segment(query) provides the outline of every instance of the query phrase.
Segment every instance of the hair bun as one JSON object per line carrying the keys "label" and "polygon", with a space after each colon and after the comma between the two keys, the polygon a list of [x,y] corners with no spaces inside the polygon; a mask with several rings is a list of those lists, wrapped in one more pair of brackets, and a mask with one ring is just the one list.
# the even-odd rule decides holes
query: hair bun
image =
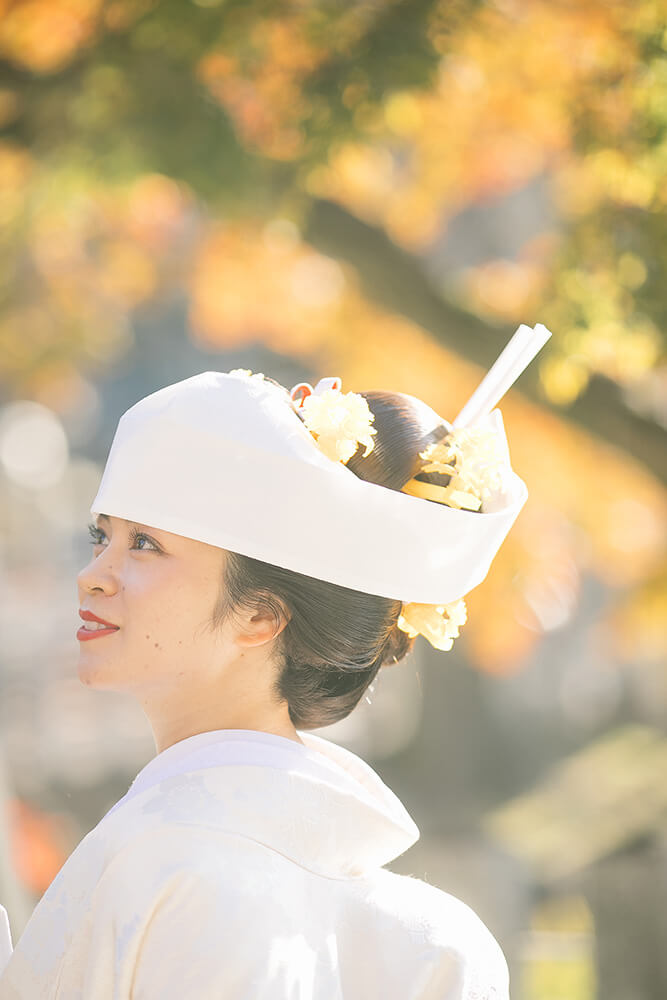
{"label": "hair bun", "polygon": [[411,650],[414,644],[415,638],[411,638],[406,632],[399,628],[397,622],[393,626],[387,638],[382,655],[381,666],[390,666],[395,664],[406,656]]}

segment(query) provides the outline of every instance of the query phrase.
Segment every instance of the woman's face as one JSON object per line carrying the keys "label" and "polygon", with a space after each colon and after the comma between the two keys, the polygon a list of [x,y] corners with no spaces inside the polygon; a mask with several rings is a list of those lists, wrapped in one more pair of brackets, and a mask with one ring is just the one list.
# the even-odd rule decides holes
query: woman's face
{"label": "woman's face", "polygon": [[89,686],[130,692],[137,697],[151,724],[158,752],[196,733],[221,729],[251,729],[273,733],[301,742],[291,721],[287,702],[275,696],[274,640],[280,629],[272,616],[249,608],[218,625],[211,625],[212,614],[219,606],[221,581],[227,553],[219,548],[159,529],[100,514],[94,527],[95,541],[92,560],[78,575],[80,611],[90,612],[116,629],[78,632],[80,650],[79,679]]}
{"label": "woman's face", "polygon": [[166,688],[196,664],[199,677],[203,680],[209,671],[219,671],[229,659],[233,650],[232,632],[224,628],[213,630],[208,623],[216,602],[223,572],[225,553],[222,549],[158,529],[99,514],[97,518],[92,560],[78,575],[79,607],[118,627],[112,633],[78,632],[80,648],[79,677],[87,685],[121,690]]}

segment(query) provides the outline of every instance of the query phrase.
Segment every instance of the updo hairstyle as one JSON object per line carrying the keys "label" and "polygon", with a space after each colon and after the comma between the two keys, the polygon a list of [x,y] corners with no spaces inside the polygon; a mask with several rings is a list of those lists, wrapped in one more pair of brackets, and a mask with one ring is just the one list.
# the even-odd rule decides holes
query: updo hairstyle
{"label": "updo hairstyle", "polygon": [[[281,664],[274,688],[277,700],[286,700],[293,727],[303,730],[319,728],[343,719],[351,712],[374,679],[381,666],[397,663],[411,650],[415,641],[397,626],[402,601],[369,594],[324,581],[233,552],[227,553],[218,604],[211,623],[216,627],[242,609],[260,611],[281,624],[287,614],[289,620],[276,639],[276,651]],[[440,439],[451,429],[430,407],[414,397],[398,393],[373,391],[361,393],[374,416],[374,448],[365,459],[362,445],[346,465],[359,478],[396,491],[419,471],[419,454],[429,444]],[[426,481],[447,483],[448,477],[420,475]]]}

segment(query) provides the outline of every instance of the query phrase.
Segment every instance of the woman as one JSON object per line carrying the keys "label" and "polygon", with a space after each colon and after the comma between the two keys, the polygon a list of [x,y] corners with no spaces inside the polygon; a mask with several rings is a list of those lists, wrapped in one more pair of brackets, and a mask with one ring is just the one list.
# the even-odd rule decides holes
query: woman
{"label": "woman", "polygon": [[0,977],[0,1000],[297,1000],[501,1000],[508,997],[507,963],[490,932],[466,905],[437,888],[382,867],[414,844],[420,833],[399,801],[369,766],[350,752],[308,731],[348,716],[383,666],[403,659],[420,631],[439,649],[449,649],[466,615],[462,595],[480,582],[527,496],[523,482],[511,471],[498,410],[474,434],[457,433],[431,409],[411,396],[381,392],[343,394],[335,378],[287,390],[259,374],[207,372],[153,393],[128,410],[119,423],[93,510],[93,556],[78,578],[81,619],[79,678],[90,687],[128,692],[138,699],[152,727],[157,752],[124,796],[79,844],[41,900]]}

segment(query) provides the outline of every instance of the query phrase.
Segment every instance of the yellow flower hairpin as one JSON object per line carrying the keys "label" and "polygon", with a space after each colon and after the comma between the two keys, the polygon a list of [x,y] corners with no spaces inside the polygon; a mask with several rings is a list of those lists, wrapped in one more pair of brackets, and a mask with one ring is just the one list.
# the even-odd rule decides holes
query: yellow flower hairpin
{"label": "yellow flower hairpin", "polygon": [[421,634],[437,649],[446,651],[451,649],[454,639],[459,636],[459,626],[465,623],[467,619],[467,609],[463,599],[458,600],[444,605],[433,605],[417,603],[409,603],[404,605],[397,623],[399,628],[413,638]]}
{"label": "yellow flower hairpin", "polygon": [[371,426],[375,418],[364,397],[354,392],[342,393],[337,386],[339,380],[331,380],[333,386],[319,391],[314,391],[304,382],[292,390],[292,399],[305,392],[298,405],[305,426],[315,438],[318,446],[329,459],[345,464],[355,454],[360,444],[365,447],[364,458],[372,451],[375,443],[372,437],[378,432]]}

